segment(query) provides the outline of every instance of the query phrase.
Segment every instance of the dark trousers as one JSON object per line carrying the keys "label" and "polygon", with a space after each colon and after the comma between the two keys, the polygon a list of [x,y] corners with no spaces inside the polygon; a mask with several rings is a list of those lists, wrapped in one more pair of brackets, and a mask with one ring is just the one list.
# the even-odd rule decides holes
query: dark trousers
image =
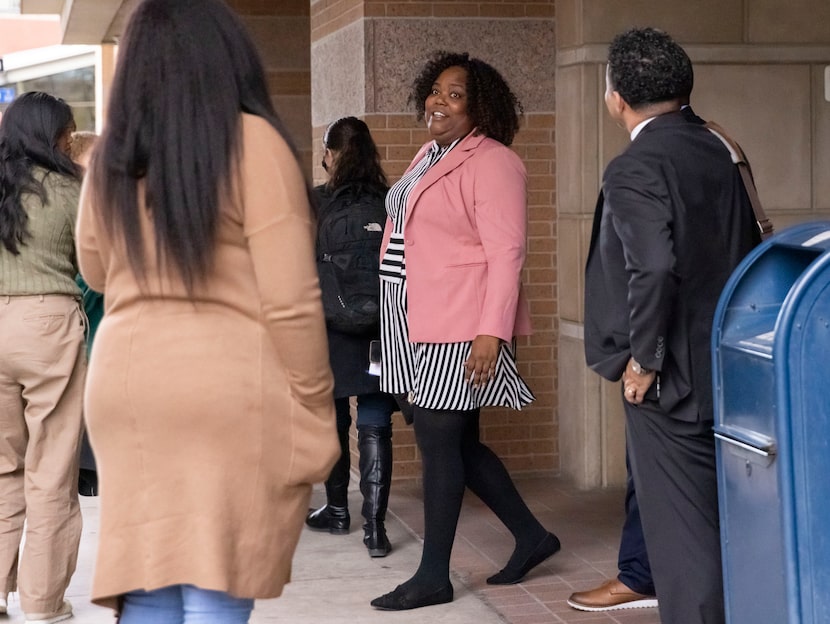
{"label": "dark trousers", "polygon": [[625,521],[623,526],[618,556],[618,579],[631,590],[644,595],[654,595],[655,591],[641,520],[638,503],[627,450],[626,455],[627,485],[625,500]]}
{"label": "dark trousers", "polygon": [[723,624],[725,620],[718,507],[715,447],[711,421],[689,423],[673,419],[649,402],[636,407],[625,402],[626,430],[631,468],[659,606],[661,621],[672,624]]}

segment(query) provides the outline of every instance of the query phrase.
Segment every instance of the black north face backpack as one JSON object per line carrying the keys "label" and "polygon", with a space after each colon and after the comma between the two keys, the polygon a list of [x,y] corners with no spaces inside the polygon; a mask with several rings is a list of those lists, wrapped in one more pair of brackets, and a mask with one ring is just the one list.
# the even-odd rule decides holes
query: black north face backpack
{"label": "black north face backpack", "polygon": [[316,248],[318,272],[327,327],[340,332],[359,335],[369,333],[378,327],[380,318],[379,297],[379,256],[386,215],[383,195],[366,190],[360,191],[353,186],[347,185],[340,188],[330,196],[321,197]]}

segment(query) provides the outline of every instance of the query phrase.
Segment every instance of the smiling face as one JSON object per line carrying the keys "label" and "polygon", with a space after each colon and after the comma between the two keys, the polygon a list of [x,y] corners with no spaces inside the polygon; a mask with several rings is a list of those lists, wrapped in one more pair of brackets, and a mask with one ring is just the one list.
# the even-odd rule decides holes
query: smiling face
{"label": "smiling face", "polygon": [[425,115],[427,126],[431,136],[441,146],[447,145],[456,139],[467,135],[474,127],[474,121],[468,116],[467,83],[467,73],[465,69],[457,66],[452,66],[443,71],[434,82],[431,93],[427,97],[425,101]]}

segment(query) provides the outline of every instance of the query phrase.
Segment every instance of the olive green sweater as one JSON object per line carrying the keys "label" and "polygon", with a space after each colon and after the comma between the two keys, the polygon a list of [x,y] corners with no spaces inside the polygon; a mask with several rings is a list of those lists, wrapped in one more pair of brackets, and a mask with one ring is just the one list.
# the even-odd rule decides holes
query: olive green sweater
{"label": "olive green sweater", "polygon": [[21,199],[28,216],[28,231],[30,235],[19,248],[20,254],[15,256],[0,243],[0,295],[13,295],[65,294],[80,297],[81,291],[75,280],[77,272],[74,237],[75,224],[78,207],[80,183],[70,177],[35,167],[33,172],[35,177],[43,182],[47,200],[45,206],[35,194],[24,194]]}

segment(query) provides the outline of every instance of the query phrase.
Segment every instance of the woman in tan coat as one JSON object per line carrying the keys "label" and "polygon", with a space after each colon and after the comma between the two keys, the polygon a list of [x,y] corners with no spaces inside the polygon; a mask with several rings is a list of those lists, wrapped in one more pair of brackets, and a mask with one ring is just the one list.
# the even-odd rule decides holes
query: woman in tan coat
{"label": "woman in tan coat", "polygon": [[101,480],[101,530],[92,601],[120,609],[122,624],[207,622],[247,623],[254,599],[277,597],[290,577],[291,560],[308,507],[311,484],[325,479],[338,454],[326,337],[314,259],[314,237],[305,182],[271,105],[256,50],[237,17],[219,0],[145,0],[134,12],[122,41],[105,130],[96,148],[82,194],[78,225],[78,254],[83,278],[105,295],[106,311],[93,345],[86,396],[86,418]]}

